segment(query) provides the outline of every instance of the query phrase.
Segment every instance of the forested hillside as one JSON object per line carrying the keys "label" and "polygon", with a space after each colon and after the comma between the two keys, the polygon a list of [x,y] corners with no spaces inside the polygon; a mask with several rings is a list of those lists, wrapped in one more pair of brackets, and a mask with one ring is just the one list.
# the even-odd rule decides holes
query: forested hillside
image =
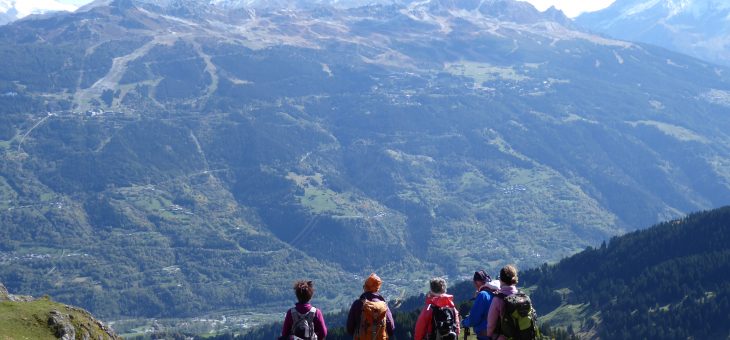
{"label": "forested hillside", "polygon": [[553,266],[546,266],[526,272],[521,279],[529,285],[537,287],[533,297],[542,314],[552,311],[542,319],[560,325],[571,324],[577,332],[593,332],[605,339],[686,339],[724,339],[730,336],[730,206],[715,210],[692,214],[684,218],[663,223],[648,229],[617,237],[597,248],[590,248]]}

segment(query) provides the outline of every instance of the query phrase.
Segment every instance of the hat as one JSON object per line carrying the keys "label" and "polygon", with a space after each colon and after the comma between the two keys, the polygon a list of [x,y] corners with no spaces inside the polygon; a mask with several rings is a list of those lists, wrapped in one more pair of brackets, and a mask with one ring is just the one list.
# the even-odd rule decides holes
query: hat
{"label": "hat", "polygon": [[380,289],[382,282],[382,280],[374,273],[372,273],[365,281],[363,285],[363,287],[364,291],[369,292],[376,292]]}
{"label": "hat", "polygon": [[484,272],[483,270],[480,270],[475,272],[473,277],[473,281],[487,282],[491,281],[491,277]]}

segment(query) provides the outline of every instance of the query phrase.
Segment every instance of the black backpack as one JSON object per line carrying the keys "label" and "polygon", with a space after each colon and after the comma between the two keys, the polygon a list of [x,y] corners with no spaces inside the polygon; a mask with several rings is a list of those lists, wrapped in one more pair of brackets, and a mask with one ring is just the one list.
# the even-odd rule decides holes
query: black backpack
{"label": "black backpack", "polygon": [[504,307],[503,314],[500,316],[499,329],[498,333],[503,335],[511,340],[529,340],[538,339],[540,335],[537,325],[537,315],[535,310],[528,295],[520,291],[508,297],[501,293],[497,295],[504,300]]}
{"label": "black backpack", "polygon": [[454,308],[444,307],[440,307],[433,305],[428,306],[432,311],[432,315],[431,320],[432,330],[428,338],[430,340],[457,340],[456,328],[456,316]]}
{"label": "black backpack", "polygon": [[307,313],[303,314],[299,313],[296,308],[292,308],[290,311],[292,319],[292,326],[289,339],[294,340],[316,340],[317,336],[314,331],[314,325],[313,321],[316,314],[316,307],[312,307]]}

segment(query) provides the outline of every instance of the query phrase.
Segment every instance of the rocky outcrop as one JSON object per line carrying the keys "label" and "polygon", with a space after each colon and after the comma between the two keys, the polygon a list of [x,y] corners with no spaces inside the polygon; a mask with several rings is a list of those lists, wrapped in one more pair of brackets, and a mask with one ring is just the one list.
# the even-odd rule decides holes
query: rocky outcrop
{"label": "rocky outcrop", "polygon": [[32,301],[34,297],[28,296],[22,296],[14,295],[10,294],[5,286],[1,283],[0,284],[0,301],[11,301],[15,302],[24,301]]}
{"label": "rocky outcrop", "polygon": [[1,283],[0,284],[0,301],[27,302],[35,300],[32,296],[28,296],[16,295],[10,294],[5,286]]}
{"label": "rocky outcrop", "polygon": [[[100,321],[96,320],[88,311],[80,308],[69,306],[65,306],[65,313],[54,309],[49,313],[48,326],[58,339],[65,340],[73,340],[77,339],[88,340],[94,339],[104,340],[108,339],[113,340],[122,339],[115,335],[111,329]],[[93,330],[98,327],[101,333],[97,330]]]}
{"label": "rocky outcrop", "polygon": [[10,299],[9,293],[6,288],[1,282],[0,284],[0,302],[3,301],[9,301]]}
{"label": "rocky outcrop", "polygon": [[74,340],[76,337],[76,330],[70,319],[73,317],[68,314],[63,314],[56,310],[51,310],[48,320],[48,325],[58,339],[65,340]]}
{"label": "rocky outcrop", "polygon": [[[18,296],[10,294],[5,287],[0,282],[0,301],[9,301],[16,307],[11,307],[19,311],[23,320],[34,318],[38,320],[43,320],[47,315],[47,321],[43,327],[47,327],[58,339],[67,340],[73,340],[77,339],[88,340],[122,340],[113,331],[112,329],[93,317],[89,312],[83,309],[54,302],[46,297],[37,299],[30,296]],[[44,312],[38,313],[38,306],[48,307],[48,312]],[[26,305],[34,305],[34,307],[28,309],[22,308]],[[3,334],[0,329],[0,337],[8,334]],[[15,338],[12,333],[9,338]],[[26,311],[29,315],[22,315]],[[24,338],[19,334],[17,338]]]}

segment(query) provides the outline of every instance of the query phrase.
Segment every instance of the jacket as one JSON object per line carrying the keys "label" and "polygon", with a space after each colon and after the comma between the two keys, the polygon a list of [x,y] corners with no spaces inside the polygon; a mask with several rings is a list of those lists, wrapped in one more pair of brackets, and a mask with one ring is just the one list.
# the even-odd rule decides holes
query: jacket
{"label": "jacket", "polygon": [[433,312],[431,306],[437,306],[441,308],[447,307],[448,308],[454,308],[455,312],[455,323],[457,336],[460,332],[460,327],[459,314],[453,302],[453,296],[448,294],[433,295],[429,294],[426,298],[425,305],[420,314],[417,320],[414,332],[414,340],[424,340],[432,331],[433,326],[431,321]]}
{"label": "jacket", "polygon": [[[507,339],[502,335],[496,334],[497,327],[499,323],[500,318],[504,311],[504,301],[501,297],[497,296],[493,300],[489,311],[488,318],[488,322],[487,335],[494,340],[503,339]],[[509,296],[515,294],[518,290],[515,285],[508,286],[504,285],[500,289],[499,293]]]}
{"label": "jacket", "polygon": [[[361,300],[365,299],[369,301],[386,301],[379,293],[366,292],[361,295],[359,299],[354,301],[349,312],[346,327],[347,333],[350,335],[354,335],[356,330],[359,328],[359,324],[361,317],[363,305]],[[390,310],[388,307],[386,314],[386,332],[390,338],[393,334],[395,327],[394,321]]]}
{"label": "jacket", "polygon": [[[321,310],[317,308],[313,322],[314,326],[314,331],[317,336],[319,340],[325,339],[327,335],[327,328]],[[285,317],[284,323],[281,334],[283,339],[287,339],[291,335],[291,329],[293,326],[293,318],[291,314],[291,310],[288,310]],[[302,314],[306,314],[310,310],[312,306],[308,303],[296,303],[295,306],[296,311]]]}
{"label": "jacket", "polygon": [[476,334],[486,331],[488,323],[487,320],[489,310],[493,300],[493,295],[490,289],[485,286],[482,286],[479,291],[473,304],[468,316],[463,319],[462,326],[465,327],[473,327]]}

